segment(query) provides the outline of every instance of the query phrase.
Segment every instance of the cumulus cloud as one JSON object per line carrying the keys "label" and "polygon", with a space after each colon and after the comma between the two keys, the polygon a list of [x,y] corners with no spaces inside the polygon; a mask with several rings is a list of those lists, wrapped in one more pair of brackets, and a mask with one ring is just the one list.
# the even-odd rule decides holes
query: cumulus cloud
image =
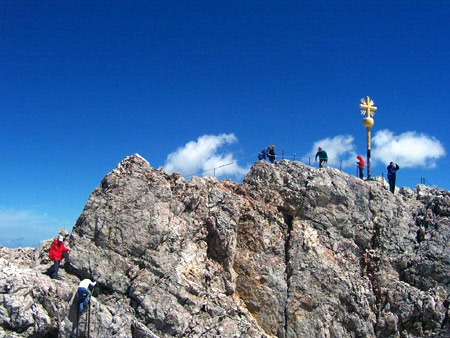
{"label": "cumulus cloud", "polygon": [[411,131],[396,135],[392,132],[388,130],[381,130],[376,132],[372,140],[373,144],[372,156],[375,161],[380,161],[384,163],[388,163],[392,161],[397,162],[402,168],[413,167],[417,167],[432,168],[436,166],[436,161],[441,157],[445,156],[446,152],[440,141],[433,137],[424,134]]}
{"label": "cumulus cloud", "polygon": [[320,147],[327,152],[328,158],[328,165],[334,167],[340,167],[342,159],[342,167],[344,168],[348,167],[355,166],[356,159],[355,159],[357,155],[355,151],[354,138],[350,135],[339,135],[332,138],[327,138],[319,140],[314,143],[310,152],[303,156],[302,160],[307,163],[309,158],[313,161],[318,148]]}
{"label": "cumulus cloud", "polygon": [[235,135],[231,134],[207,135],[200,136],[196,141],[191,141],[180,147],[174,152],[168,155],[166,161],[164,168],[167,172],[179,172],[183,175],[190,175],[195,173],[196,175],[211,176],[214,174],[214,168],[216,168],[215,172],[216,176],[240,176],[244,175],[248,172],[248,168],[240,167],[234,158],[232,153],[223,149],[226,145],[230,145],[238,141]]}

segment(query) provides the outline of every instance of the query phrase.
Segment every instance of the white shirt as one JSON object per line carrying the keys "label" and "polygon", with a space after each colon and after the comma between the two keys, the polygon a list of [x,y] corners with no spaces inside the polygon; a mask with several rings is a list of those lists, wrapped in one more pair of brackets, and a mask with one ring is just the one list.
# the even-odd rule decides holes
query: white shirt
{"label": "white shirt", "polygon": [[90,285],[95,286],[96,284],[96,282],[93,282],[89,279],[85,279],[83,280],[79,283],[79,287],[81,287],[87,289]]}

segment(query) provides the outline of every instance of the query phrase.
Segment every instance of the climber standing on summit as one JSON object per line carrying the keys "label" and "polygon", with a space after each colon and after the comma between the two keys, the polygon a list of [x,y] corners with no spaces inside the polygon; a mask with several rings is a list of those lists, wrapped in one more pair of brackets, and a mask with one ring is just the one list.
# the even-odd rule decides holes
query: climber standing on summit
{"label": "climber standing on summit", "polygon": [[268,148],[268,154],[269,160],[272,164],[275,163],[276,156],[275,151],[275,147],[276,149],[275,145],[273,145]]}
{"label": "climber standing on summit", "polygon": [[396,180],[396,172],[400,169],[397,163],[393,162],[390,162],[389,166],[387,168],[387,173],[390,189],[390,190],[393,194],[395,192]]}
{"label": "climber standing on summit", "polygon": [[317,159],[319,156],[319,168],[324,168],[325,163],[327,163],[328,159],[327,153],[320,147],[319,146],[318,151],[315,156],[315,160],[317,163]]}
{"label": "climber standing on summit", "polygon": [[358,170],[359,170],[359,178],[362,179],[364,178],[364,169],[365,163],[363,158],[360,154],[359,156],[358,154],[357,159],[360,161],[356,162]]}
{"label": "climber standing on summit", "polygon": [[67,254],[70,250],[71,249],[65,247],[64,244],[64,237],[61,233],[58,236],[51,245],[50,247],[49,254],[49,259],[53,260],[54,262],[53,268],[51,274],[51,278],[56,279],[60,279],[58,272],[63,255],[64,255],[67,262],[68,258]]}

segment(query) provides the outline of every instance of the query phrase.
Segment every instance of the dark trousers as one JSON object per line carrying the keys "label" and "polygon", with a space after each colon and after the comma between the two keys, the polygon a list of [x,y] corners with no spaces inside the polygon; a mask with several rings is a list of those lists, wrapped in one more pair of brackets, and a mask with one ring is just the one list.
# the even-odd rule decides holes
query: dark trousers
{"label": "dark trousers", "polygon": [[393,194],[395,192],[396,178],[397,177],[388,177],[390,189],[390,190]]}
{"label": "dark trousers", "polygon": [[59,260],[54,260],[54,263],[51,275],[51,278],[58,278],[58,272],[60,265],[61,261]]}
{"label": "dark trousers", "polygon": [[[52,277],[50,278],[58,278],[58,272],[61,265],[61,260],[54,260],[54,264],[52,268],[50,276]],[[66,264],[70,262],[69,256],[69,252],[64,252],[62,255],[62,259],[64,259]]]}
{"label": "dark trousers", "polygon": [[86,288],[79,287],[77,291],[78,303],[78,311],[81,312],[82,312],[84,307],[88,305],[90,293]]}
{"label": "dark trousers", "polygon": [[364,175],[364,168],[360,167],[358,167],[359,171],[359,178],[362,179],[363,179]]}
{"label": "dark trousers", "polygon": [[319,168],[324,168],[324,166],[327,162],[327,160],[323,159],[319,159]]}

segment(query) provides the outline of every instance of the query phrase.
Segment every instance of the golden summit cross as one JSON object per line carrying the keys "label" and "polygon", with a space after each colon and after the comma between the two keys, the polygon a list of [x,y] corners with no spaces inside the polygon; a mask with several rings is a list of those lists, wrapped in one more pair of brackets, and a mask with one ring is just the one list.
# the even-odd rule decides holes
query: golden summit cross
{"label": "golden summit cross", "polygon": [[361,111],[362,115],[363,115],[367,114],[367,117],[371,117],[374,115],[374,111],[378,109],[374,105],[373,107],[374,103],[367,95],[366,99],[361,99],[361,104],[358,106],[363,109]]}

